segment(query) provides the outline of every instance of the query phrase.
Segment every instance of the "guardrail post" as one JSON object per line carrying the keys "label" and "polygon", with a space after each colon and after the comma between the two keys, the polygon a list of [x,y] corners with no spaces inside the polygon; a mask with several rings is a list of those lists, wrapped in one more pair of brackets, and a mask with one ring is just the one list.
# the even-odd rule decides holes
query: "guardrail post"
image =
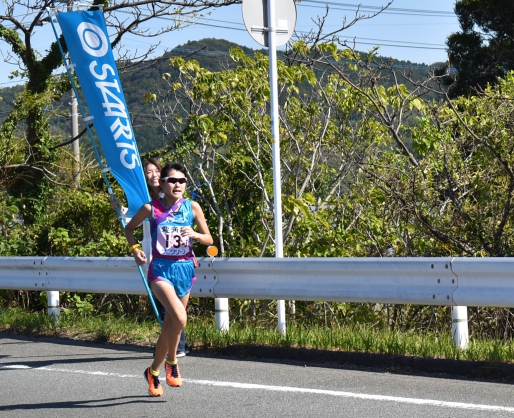
{"label": "guardrail post", "polygon": [[285,334],[286,332],[286,321],[285,304],[285,300],[279,300],[277,301],[278,313],[278,329],[281,334]]}
{"label": "guardrail post", "polygon": [[452,333],[454,345],[464,350],[468,348],[469,339],[468,326],[467,306],[452,306]]}
{"label": "guardrail post", "polygon": [[60,306],[59,291],[48,291],[47,294],[47,299],[48,315],[54,317],[55,322],[58,322],[60,317]]}
{"label": "guardrail post", "polygon": [[215,298],[215,316],[216,326],[217,330],[224,331],[229,331],[229,309],[228,298]]}

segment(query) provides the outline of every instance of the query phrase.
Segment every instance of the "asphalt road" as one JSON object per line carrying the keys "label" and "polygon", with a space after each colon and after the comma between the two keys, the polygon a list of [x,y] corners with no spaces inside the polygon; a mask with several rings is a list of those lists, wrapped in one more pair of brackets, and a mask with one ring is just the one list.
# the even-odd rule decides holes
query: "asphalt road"
{"label": "asphalt road", "polygon": [[514,417],[514,388],[512,382],[498,382],[388,373],[377,370],[360,370],[310,366],[269,361],[250,361],[237,359],[215,358],[192,354],[180,361],[184,384],[181,388],[164,387],[164,396],[160,398],[149,398],[143,372],[152,361],[152,352],[145,350],[121,346],[84,344],[58,340],[33,339],[0,334],[0,417],[100,417],[109,416],[126,418],[167,416],[180,417],[405,417]]}

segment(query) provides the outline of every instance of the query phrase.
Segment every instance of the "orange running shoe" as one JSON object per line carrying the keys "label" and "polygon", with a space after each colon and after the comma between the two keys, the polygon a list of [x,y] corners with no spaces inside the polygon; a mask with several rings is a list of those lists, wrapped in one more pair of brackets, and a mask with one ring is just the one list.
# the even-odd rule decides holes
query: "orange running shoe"
{"label": "orange running shoe", "polygon": [[179,369],[178,364],[171,365],[167,362],[165,362],[166,378],[166,380],[167,384],[173,387],[178,387],[182,386],[182,380]]}
{"label": "orange running shoe", "polygon": [[158,376],[153,376],[150,372],[150,367],[145,370],[144,375],[145,378],[149,385],[148,390],[149,395],[155,397],[159,397],[163,395],[163,389],[160,383],[159,378]]}

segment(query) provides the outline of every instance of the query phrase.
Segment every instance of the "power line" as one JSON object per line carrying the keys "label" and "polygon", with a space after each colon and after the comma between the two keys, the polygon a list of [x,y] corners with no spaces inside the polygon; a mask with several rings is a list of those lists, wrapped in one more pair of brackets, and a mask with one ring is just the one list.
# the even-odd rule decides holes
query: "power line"
{"label": "power line", "polygon": [[[202,21],[198,21],[198,23],[194,23],[202,26],[215,27],[234,30],[247,31],[243,23],[229,21],[210,18],[202,18]],[[397,43],[401,42],[407,44],[424,45],[429,46],[436,47],[436,49],[443,49],[441,44],[424,43],[404,41],[404,40],[400,41],[385,39],[358,37],[358,39],[373,41],[384,42],[392,42]],[[224,23],[230,25],[238,25],[242,28],[227,26],[217,25],[209,23],[203,23],[203,21],[210,22]],[[297,31],[295,32],[305,35],[306,31]],[[349,35],[345,37],[352,38],[355,36]]]}
{"label": "power line", "polygon": [[[404,41],[405,40],[400,41],[384,39],[356,37],[356,43],[367,45],[376,45],[375,43],[365,42],[359,40],[370,41],[375,41],[380,42],[381,46],[385,46],[409,48],[422,49],[445,50],[446,48],[444,45],[440,44],[423,43]],[[193,24],[197,25],[220,28],[229,30],[246,31],[246,28],[241,28],[219,25],[208,23],[204,23],[204,21],[211,22],[217,22],[229,24],[239,25],[239,23],[214,19],[201,18],[203,19]],[[309,33],[306,31],[296,31],[300,36]],[[396,43],[396,45],[392,44],[386,44],[383,42]],[[354,36],[348,35],[347,38],[354,38]],[[402,42],[402,46],[398,44]]]}
{"label": "power line", "polygon": [[409,45],[389,44],[383,43],[381,42],[379,46],[375,43],[371,42],[362,42],[358,40],[358,37],[355,42],[357,44],[366,45],[390,47],[403,48],[415,49],[434,50],[446,50],[446,47],[433,47],[419,46]]}
{"label": "power line", "polygon": [[[382,6],[376,6],[361,4],[341,3],[332,1],[316,0],[304,0],[296,5],[300,7],[325,8],[328,6],[336,6],[330,9],[355,11],[358,9],[362,11],[378,12],[378,11],[382,10]],[[389,14],[412,15],[430,17],[455,17],[454,11],[447,11],[431,10],[419,9],[401,8],[389,7],[380,13]],[[311,3],[315,6],[310,6],[304,3]]]}
{"label": "power line", "polygon": [[[332,9],[350,11],[370,9],[370,11],[377,12],[383,8],[380,6],[376,6],[363,4],[343,3],[335,1],[317,0],[304,0],[296,5],[299,7],[305,7],[323,9],[327,6],[333,6]],[[413,9],[390,7],[381,12],[387,14],[405,14],[430,17],[455,17],[455,13],[452,11],[428,10],[424,9]],[[246,31],[243,23],[203,17],[199,20],[191,25],[199,25],[207,27],[211,27],[229,30]],[[372,40],[379,42],[389,42],[409,44],[415,44],[410,42],[390,40],[365,38],[360,37],[357,39]],[[428,49],[444,50],[444,47],[433,44],[426,44]],[[159,16],[158,19],[167,20],[176,20],[171,16]],[[382,44],[382,46],[392,46],[408,48],[408,45],[398,45]],[[370,45],[371,43],[357,41],[359,44]],[[297,31],[300,35],[308,33],[308,31]],[[222,23],[226,25],[213,24],[208,22]],[[120,13],[130,13],[122,10]],[[417,46],[412,48],[420,49],[421,47]],[[312,5],[305,4],[310,2]],[[427,46],[432,45],[432,47]]]}
{"label": "power line", "polygon": [[[348,39],[355,38],[355,43],[359,45],[370,45],[388,47],[417,49],[436,50],[445,50],[447,46],[435,44],[411,42],[403,40],[397,41],[396,40],[345,36]],[[304,0],[296,6],[303,7],[323,9],[328,5],[333,10],[360,10],[367,10],[375,12],[381,10],[381,6],[375,6],[363,4],[344,3],[336,1],[314,0]],[[381,12],[385,14],[403,14],[430,17],[455,17],[454,12],[436,10],[416,9],[390,7]],[[211,27],[228,30],[243,31],[247,31],[243,23],[203,17],[191,24],[207,27]],[[174,16],[160,16],[159,19],[170,20],[175,20]],[[2,83],[0,85],[6,85],[20,83],[16,81],[11,81]],[[299,36],[305,35],[309,33],[308,31],[296,31]],[[125,10],[120,12],[128,13]]]}
{"label": "power line", "polygon": [[14,80],[6,82],[0,83],[0,85],[17,84],[26,80],[29,80],[26,78],[24,79],[18,80]]}
{"label": "power line", "polygon": [[[400,42],[408,44],[424,46],[430,47],[434,47],[437,49],[442,49],[439,47],[443,46],[440,44],[436,44],[419,42],[401,41],[382,39],[370,38],[360,37],[356,37],[356,38],[368,41],[390,42],[398,43]],[[354,38],[354,36],[348,35],[348,38]]]}

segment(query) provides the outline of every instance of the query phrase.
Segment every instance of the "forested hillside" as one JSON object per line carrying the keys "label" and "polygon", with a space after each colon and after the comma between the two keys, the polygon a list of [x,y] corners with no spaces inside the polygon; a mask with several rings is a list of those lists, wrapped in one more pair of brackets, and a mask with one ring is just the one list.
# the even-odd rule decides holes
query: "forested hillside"
{"label": "forested hillside", "polygon": [[[169,58],[179,55],[187,60],[197,60],[201,67],[212,72],[220,71],[224,69],[232,68],[237,65],[229,56],[230,48],[238,46],[251,57],[257,51],[267,55],[267,49],[256,50],[240,46],[235,43],[219,39],[209,38],[198,41],[193,41],[178,46],[172,51],[143,65],[132,66],[128,63],[120,63],[120,69],[125,97],[133,122],[139,149],[143,153],[162,148],[168,144],[172,138],[172,134],[165,131],[160,120],[155,115],[150,104],[145,103],[144,98],[147,93],[157,91],[162,83],[162,76],[166,73],[171,74],[172,78],[178,76],[178,70],[170,67]],[[61,136],[64,141],[68,140],[70,135],[69,106],[69,96],[65,96],[53,106],[51,117],[52,134]],[[414,80],[426,80],[427,70],[424,66],[407,61],[402,61],[389,58],[377,61],[386,62],[402,71],[411,72]],[[22,90],[22,85],[11,87],[7,87],[0,90],[0,120],[0,124],[11,108],[14,99]],[[394,82],[389,73],[384,72],[384,76],[378,82],[385,87],[392,86]],[[283,55],[279,53],[279,58],[285,59]],[[84,127],[80,121],[80,130]],[[85,144],[90,141],[86,139]]]}

